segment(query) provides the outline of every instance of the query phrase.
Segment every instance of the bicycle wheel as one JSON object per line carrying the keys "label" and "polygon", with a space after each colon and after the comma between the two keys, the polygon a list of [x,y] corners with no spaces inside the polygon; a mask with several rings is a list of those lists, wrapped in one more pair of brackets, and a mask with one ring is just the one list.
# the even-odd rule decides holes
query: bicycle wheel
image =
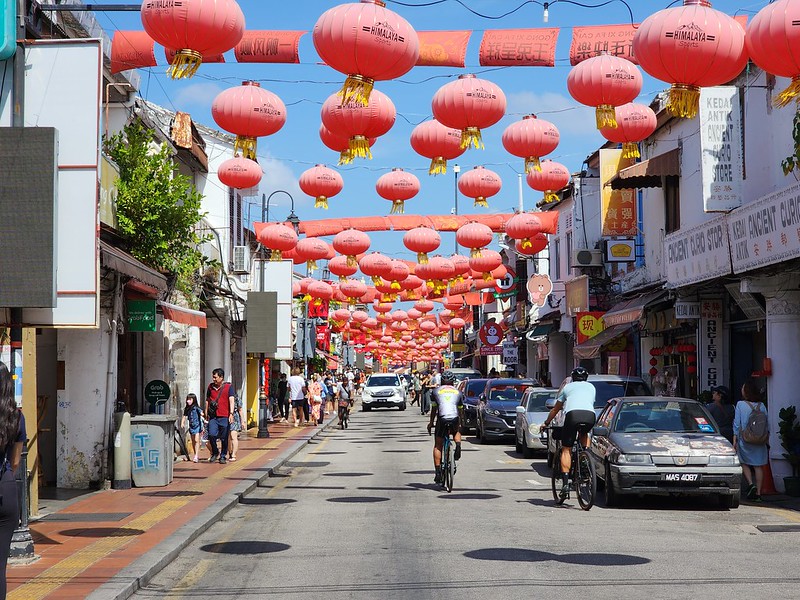
{"label": "bicycle wheel", "polygon": [[580,505],[582,509],[588,511],[593,506],[596,495],[596,474],[594,465],[585,450],[578,451],[578,458],[575,467],[576,494]]}
{"label": "bicycle wheel", "polygon": [[455,469],[454,448],[452,443],[447,443],[447,467],[444,473],[445,488],[448,493],[452,492]]}
{"label": "bicycle wheel", "polygon": [[562,505],[566,498],[561,496],[562,482],[561,476],[560,449],[560,445],[557,445],[553,463],[553,467],[551,470],[551,484],[552,492],[556,505]]}

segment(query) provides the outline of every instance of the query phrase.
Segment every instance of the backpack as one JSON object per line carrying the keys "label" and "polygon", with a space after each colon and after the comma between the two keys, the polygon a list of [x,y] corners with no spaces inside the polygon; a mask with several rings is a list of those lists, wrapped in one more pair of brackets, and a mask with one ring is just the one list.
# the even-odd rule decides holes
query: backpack
{"label": "backpack", "polygon": [[760,403],[752,404],[748,402],[748,404],[752,409],[745,426],[740,435],[744,441],[751,444],[761,445],[766,444],[769,438],[769,433],[767,415],[760,409]]}

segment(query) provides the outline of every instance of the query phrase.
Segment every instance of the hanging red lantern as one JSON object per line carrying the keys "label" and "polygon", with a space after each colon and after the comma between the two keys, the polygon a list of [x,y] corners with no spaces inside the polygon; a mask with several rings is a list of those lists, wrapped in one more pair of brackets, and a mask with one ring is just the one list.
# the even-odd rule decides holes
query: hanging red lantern
{"label": "hanging red lantern", "polygon": [[372,278],[373,283],[377,284],[383,276],[388,275],[391,269],[392,260],[378,252],[373,252],[362,257],[358,262],[358,266],[363,274]]}
{"label": "hanging red lantern", "polygon": [[219,127],[237,136],[234,145],[234,153],[241,151],[245,158],[256,159],[257,138],[274,134],[282,128],[286,120],[286,107],[278,96],[260,87],[259,83],[252,81],[244,81],[241,86],[225,90],[216,96],[212,104],[212,117]]}
{"label": "hanging red lantern", "polygon": [[348,300],[349,304],[355,304],[357,300],[367,292],[367,286],[363,282],[352,279],[347,279],[347,280],[339,284],[339,289]]}
{"label": "hanging red lantern", "polygon": [[570,94],[576,101],[587,106],[596,107],[596,124],[598,129],[607,128],[616,128],[615,107],[631,102],[636,99],[641,91],[643,80],[641,73],[635,64],[621,57],[607,54],[602,54],[587,59],[572,67],[567,79],[567,87]]}
{"label": "hanging red lantern", "polygon": [[393,321],[398,322],[403,322],[408,320],[408,315],[405,311],[401,310],[397,310],[391,313]]}
{"label": "hanging red lantern", "polygon": [[644,20],[636,31],[633,40],[633,53],[642,69],[653,77],[672,84],[667,105],[668,111],[675,117],[692,118],[696,115],[699,105],[700,88],[716,86],[729,82],[741,73],[747,62],[744,28],[733,18],[712,8],[709,0],[684,0],[684,5],[659,11]]}
{"label": "hanging red lantern", "polygon": [[419,300],[414,304],[414,308],[423,314],[428,313],[434,309],[434,305],[433,302],[426,300]]}
{"label": "hanging red lantern", "polygon": [[355,322],[363,325],[369,318],[369,314],[363,310],[355,310],[352,314],[352,320]]}
{"label": "hanging red lantern", "polygon": [[658,364],[658,359],[654,358],[651,358],[649,362],[651,366],[654,366]]}
{"label": "hanging red lantern", "polygon": [[375,80],[390,80],[404,75],[415,65],[419,56],[419,42],[417,34],[411,25],[397,13],[385,8],[385,3],[379,0],[363,0],[359,3],[342,4],[328,10],[320,16],[313,29],[313,43],[319,55],[326,64],[348,76],[340,93],[345,103],[352,100],[366,106],[371,96]]}
{"label": "hanging red lantern", "polygon": [[400,168],[394,168],[392,171],[381,176],[376,183],[376,191],[378,195],[385,199],[393,202],[390,213],[393,214],[400,213],[404,213],[404,202],[412,198],[417,195],[420,189],[420,183],[418,178],[411,173],[404,171]]}
{"label": "hanging red lantern", "polygon": [[450,329],[454,330],[463,329],[466,323],[462,318],[457,317],[449,320],[449,325]]}
{"label": "hanging red lantern", "polygon": [[376,138],[388,132],[394,124],[396,117],[396,109],[390,98],[378,90],[374,90],[370,97],[369,103],[366,107],[353,102],[345,103],[335,94],[330,96],[324,103],[321,110],[322,123],[332,134],[348,138],[349,148],[353,157],[372,158],[370,138]]}
{"label": "hanging red lantern", "polygon": [[651,377],[655,377],[658,373],[658,369],[654,368],[656,367],[651,367],[649,371],[649,373]]}
{"label": "hanging red lantern", "polygon": [[441,256],[435,256],[431,258],[427,264],[417,266],[416,271],[416,275],[428,282],[428,286],[436,293],[441,293],[447,286],[447,281],[453,277],[455,269],[451,261]]}
{"label": "hanging red lantern", "polygon": [[218,178],[222,184],[235,189],[245,189],[255,187],[261,180],[263,175],[263,171],[258,163],[250,159],[239,157],[235,157],[225,161],[219,167],[217,172]]}
{"label": "hanging red lantern", "polygon": [[313,167],[303,172],[299,179],[299,187],[306,194],[315,198],[315,203],[314,208],[328,209],[328,199],[342,191],[343,187],[343,179],[339,173],[321,164],[318,164]]}
{"label": "hanging red lantern", "polygon": [[313,299],[315,305],[321,304],[323,300],[329,300],[333,298],[334,294],[334,290],[331,285],[323,281],[313,280],[308,286],[307,294]]}
{"label": "hanging red lantern", "polygon": [[403,242],[406,248],[413,252],[417,252],[417,259],[420,264],[424,264],[428,262],[428,257],[427,253],[435,251],[441,245],[441,237],[437,232],[429,227],[420,226],[410,230],[403,236]]}
{"label": "hanging red lantern", "polygon": [[492,230],[489,226],[482,223],[470,222],[460,227],[456,232],[456,240],[459,245],[471,249],[470,257],[479,257],[481,254],[481,249],[487,246],[492,242],[494,234]]}
{"label": "hanging red lantern", "polygon": [[506,222],[505,229],[506,233],[510,238],[521,241],[523,249],[527,246],[532,246],[531,239],[542,232],[543,226],[540,218],[537,214],[528,212],[523,212],[514,215]]}
{"label": "hanging red lantern", "polygon": [[462,155],[466,151],[461,146],[461,131],[443,125],[435,119],[418,124],[412,132],[410,140],[412,148],[420,155],[431,159],[429,174],[434,175],[446,173],[447,160],[452,160]]}
{"label": "hanging red lantern", "polygon": [[317,238],[303,238],[298,241],[295,248],[300,262],[306,262],[308,271],[313,273],[317,268],[317,261],[326,258],[328,251],[328,244],[322,240]]}
{"label": "hanging red lantern", "polygon": [[349,229],[340,232],[334,236],[333,243],[334,250],[347,257],[349,266],[358,265],[356,255],[366,252],[369,248],[371,242],[369,236],[364,232],[354,229]]}
{"label": "hanging red lantern", "polygon": [[602,136],[609,141],[622,144],[622,157],[628,159],[640,157],[638,143],[646,139],[655,132],[657,125],[657,119],[654,111],[647,105],[631,103],[616,107],[615,111],[617,126],[613,128],[607,127],[599,129]]}
{"label": "hanging red lantern", "polygon": [[278,223],[266,225],[260,232],[257,237],[258,241],[265,247],[271,250],[271,261],[281,261],[283,252],[294,249],[298,242],[298,237],[295,231],[291,227]]}
{"label": "hanging red lantern", "polygon": [[389,272],[385,274],[384,278],[391,282],[391,287],[393,291],[400,290],[401,288],[399,282],[404,280],[410,275],[410,268],[404,263],[397,260],[392,260]]}
{"label": "hanging red lantern", "polygon": [[480,273],[484,281],[495,280],[491,272],[502,265],[502,257],[499,252],[492,250],[484,249],[480,256],[470,258],[469,263],[472,270]]}
{"label": "hanging red lantern", "polygon": [[447,295],[443,301],[443,305],[446,309],[451,310],[457,310],[461,308],[464,304],[464,297],[459,295]]}
{"label": "hanging red lantern", "polygon": [[[330,149],[340,153],[338,165],[349,164],[353,162],[354,156],[349,144],[349,137],[337,135],[331,132],[322,124],[319,131],[320,138],[324,145]],[[371,138],[366,141],[371,149],[377,138]]]}
{"label": "hanging red lantern", "polygon": [[462,130],[461,147],[466,149],[472,146],[478,149],[483,149],[481,130],[490,127],[502,119],[506,109],[506,97],[500,88],[490,81],[479,79],[471,74],[460,75],[457,80],[444,85],[435,94],[432,101],[432,111],[435,118],[445,126]]}
{"label": "hanging red lantern", "polygon": [[691,374],[695,374],[697,371],[697,367],[694,365],[688,365],[686,369],[687,373]]}
{"label": "hanging red lantern", "polygon": [[532,237],[529,245],[524,245],[523,240],[517,240],[515,243],[515,249],[517,253],[526,256],[534,256],[546,248],[548,244],[548,239],[546,234],[540,233]]}
{"label": "hanging red lantern", "polygon": [[696,352],[696,348],[697,349],[695,344],[688,344],[687,347],[687,351],[692,353]]}
{"label": "hanging red lantern", "polygon": [[345,309],[338,309],[333,312],[331,316],[333,320],[342,323],[348,322],[351,318],[351,314],[349,310]]}
{"label": "hanging red lantern", "polygon": [[497,194],[501,190],[502,182],[499,175],[493,171],[480,166],[476,166],[472,170],[465,172],[458,181],[458,188],[461,193],[466,196],[474,199],[474,207],[488,207],[488,203],[486,199]]}
{"label": "hanging red lantern", "polygon": [[793,79],[791,85],[777,95],[774,101],[775,106],[785,106],[800,95],[800,55],[797,51],[799,41],[797,24],[800,20],[800,7],[796,1],[788,0],[777,0],[762,8],[748,24],[746,35],[746,47],[751,58],[762,70],[777,76]]}
{"label": "hanging red lantern", "polygon": [[558,200],[557,191],[562,189],[569,183],[570,177],[569,171],[563,164],[548,160],[541,163],[541,171],[533,171],[529,172],[526,179],[529,186],[533,189],[539,191],[544,192],[544,201],[550,203]]}
{"label": "hanging red lantern", "polygon": [[427,332],[432,332],[437,329],[437,324],[431,321],[423,321],[420,325],[420,329]]}
{"label": "hanging red lantern", "polygon": [[657,348],[652,348],[649,352],[652,357],[654,357],[658,355]]}
{"label": "hanging red lantern", "polygon": [[697,358],[695,354],[689,354],[687,357],[687,363],[690,364],[696,364]]}
{"label": "hanging red lantern", "polygon": [[345,280],[356,273],[358,269],[357,266],[348,264],[347,256],[338,255],[328,261],[328,268],[331,273],[339,277],[340,282]]}
{"label": "hanging red lantern", "polygon": [[150,0],[143,0],[140,11],[143,26],[148,35],[164,47],[176,50],[176,56],[167,72],[173,79],[193,77],[200,65],[204,56],[217,56],[235,47],[241,40],[245,27],[245,18],[236,0],[185,0],[181,2],[154,2]]}
{"label": "hanging red lantern", "polygon": [[453,254],[448,259],[454,264],[454,278],[459,283],[463,281],[463,276],[469,272],[469,258],[465,256],[457,254]]}
{"label": "hanging red lantern", "polygon": [[555,150],[560,141],[560,134],[555,125],[543,119],[539,119],[534,115],[525,115],[522,120],[513,123],[507,127],[502,136],[502,142],[504,147],[510,154],[525,159],[525,173],[529,172],[533,169],[540,170],[540,157],[548,154]]}
{"label": "hanging red lantern", "polygon": [[373,303],[373,309],[378,313],[384,314],[392,311],[393,307],[391,303]]}

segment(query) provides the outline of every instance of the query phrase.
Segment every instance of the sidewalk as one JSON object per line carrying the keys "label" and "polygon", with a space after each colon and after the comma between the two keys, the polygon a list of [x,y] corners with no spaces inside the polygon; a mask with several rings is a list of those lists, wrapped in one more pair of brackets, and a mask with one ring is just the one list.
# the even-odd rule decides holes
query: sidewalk
{"label": "sidewalk", "polygon": [[[238,503],[240,496],[247,494],[323,430],[339,421],[334,414],[322,426],[294,428],[291,424],[269,424],[270,438],[256,438],[257,429],[250,430],[247,438],[240,441],[238,460],[224,465],[201,462],[175,462],[173,483],[165,487],[110,490],[93,493],[30,525],[38,561],[26,566],[8,566],[8,600],[73,599],[117,600],[128,597],[172,560],[184,548]],[[205,449],[201,456],[209,457]]]}

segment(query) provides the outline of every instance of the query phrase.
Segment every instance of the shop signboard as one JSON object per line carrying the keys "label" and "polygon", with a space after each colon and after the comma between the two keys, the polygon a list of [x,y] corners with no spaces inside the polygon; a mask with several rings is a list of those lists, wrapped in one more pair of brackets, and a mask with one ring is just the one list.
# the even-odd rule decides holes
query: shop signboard
{"label": "shop signboard", "polygon": [[676,319],[699,319],[701,315],[701,302],[676,301],[674,307],[674,314]]}
{"label": "shop signboard", "polygon": [[703,298],[700,303],[700,317],[698,367],[699,380],[698,385],[699,390],[710,390],[713,386],[723,385],[727,381],[722,350],[723,322],[723,303],[721,298]]}
{"label": "shop signboard", "polygon": [[739,90],[736,86],[702,88],[699,114],[701,154],[701,167],[704,207],[705,212],[726,212],[742,206],[743,169],[742,146],[742,133]]}
{"label": "shop signboard", "polygon": [[600,154],[601,215],[602,236],[635,236],[637,232],[636,191],[632,189],[625,189],[615,190],[609,185],[611,180],[620,170],[632,166],[636,160],[632,158],[623,158],[623,151],[619,149],[601,149]]}
{"label": "shop signboard", "polygon": [[789,260],[800,256],[800,182],[796,182],[782,190],[769,194],[729,214],[727,218],[733,268],[734,273],[741,273],[757,268]]}
{"label": "shop signboard", "polygon": [[582,275],[569,281],[565,282],[565,291],[567,316],[574,317],[580,312],[587,312],[589,309],[589,280],[587,275]]}
{"label": "shop signboard", "polygon": [[156,331],[156,300],[127,300],[128,326],[128,331],[135,332],[149,332]]}
{"label": "shop signboard", "polygon": [[579,312],[576,316],[576,328],[577,344],[581,344],[597,335],[605,329],[605,325],[603,319],[603,312]]}
{"label": "shop signboard", "polygon": [[517,293],[517,285],[519,281],[514,270],[510,267],[506,267],[507,272],[503,279],[495,279],[495,284],[494,299],[502,299],[514,297]]}
{"label": "shop signboard", "polygon": [[518,364],[518,349],[516,345],[513,341],[504,341],[502,348],[502,363],[506,365],[513,365]]}
{"label": "shop signboard", "polygon": [[666,260],[667,287],[676,288],[729,275],[732,269],[730,252],[728,228],[723,214],[695,227],[670,234],[664,237],[663,255]]}

